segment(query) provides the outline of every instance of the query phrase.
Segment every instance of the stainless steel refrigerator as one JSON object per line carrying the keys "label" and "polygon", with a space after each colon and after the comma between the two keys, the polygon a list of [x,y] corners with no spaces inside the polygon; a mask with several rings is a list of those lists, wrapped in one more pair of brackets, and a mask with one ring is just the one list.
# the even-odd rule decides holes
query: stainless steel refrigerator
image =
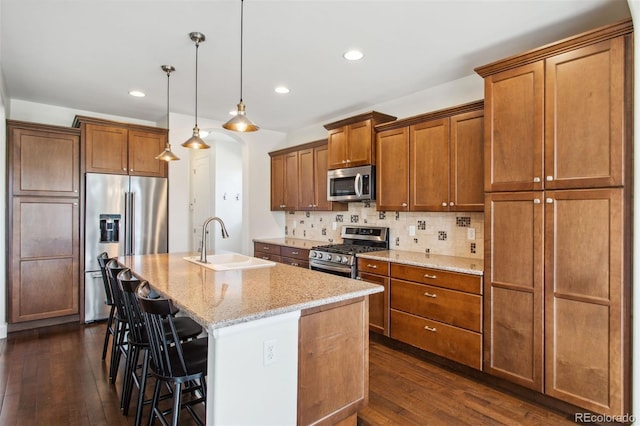
{"label": "stainless steel refrigerator", "polygon": [[106,297],[97,257],[101,252],[107,252],[112,257],[135,254],[167,253],[168,211],[168,183],[166,178],[145,177],[87,173],[85,191],[86,195],[85,204],[85,311],[84,322],[90,322],[108,317],[109,308],[105,303]]}

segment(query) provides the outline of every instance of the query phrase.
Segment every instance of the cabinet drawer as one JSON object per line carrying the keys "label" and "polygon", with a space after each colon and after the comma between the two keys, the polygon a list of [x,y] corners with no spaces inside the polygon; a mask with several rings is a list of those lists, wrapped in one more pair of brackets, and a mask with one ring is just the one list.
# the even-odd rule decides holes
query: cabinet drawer
{"label": "cabinet drawer", "polygon": [[460,363],[481,370],[482,361],[482,335],[477,333],[439,322],[426,319],[406,313],[391,309],[390,337]]}
{"label": "cabinet drawer", "polygon": [[391,304],[392,308],[478,332],[482,332],[482,297],[478,295],[460,292],[427,285],[392,279],[391,284]]}
{"label": "cabinet drawer", "polygon": [[[268,244],[264,243],[254,242],[254,252],[269,253],[275,255],[280,255],[281,253],[281,246],[273,244]],[[258,257],[260,256],[255,256]]]}
{"label": "cabinet drawer", "polygon": [[366,272],[381,275],[387,276],[389,273],[389,262],[385,261],[367,259],[363,258],[357,258],[358,266],[358,272]]}
{"label": "cabinet drawer", "polygon": [[281,263],[288,264],[288,265],[300,267],[308,269],[309,267],[309,262],[306,260],[295,259],[295,258],[282,257],[281,259]]}
{"label": "cabinet drawer", "polygon": [[435,269],[392,263],[391,266],[391,277],[396,278],[457,290],[478,294],[482,294],[482,277],[478,276]]}
{"label": "cabinet drawer", "polygon": [[296,248],[292,247],[282,246],[280,249],[280,254],[284,257],[296,259],[303,260],[308,262],[309,254],[309,249],[304,249]]}
{"label": "cabinet drawer", "polygon": [[281,256],[268,253],[260,252],[254,252],[254,257],[256,257],[262,259],[280,263],[282,262],[282,260]]}

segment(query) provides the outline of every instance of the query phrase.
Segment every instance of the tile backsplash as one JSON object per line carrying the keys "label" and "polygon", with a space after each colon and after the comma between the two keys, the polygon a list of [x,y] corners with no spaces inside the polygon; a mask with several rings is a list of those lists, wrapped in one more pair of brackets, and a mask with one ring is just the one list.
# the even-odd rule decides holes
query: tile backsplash
{"label": "tile backsplash", "polygon": [[390,249],[482,259],[484,244],[484,212],[388,212],[376,211],[375,202],[349,203],[349,211],[335,212],[286,212],[285,236],[289,237],[336,243],[341,242],[340,232],[343,225],[353,224],[389,227],[389,241]]}

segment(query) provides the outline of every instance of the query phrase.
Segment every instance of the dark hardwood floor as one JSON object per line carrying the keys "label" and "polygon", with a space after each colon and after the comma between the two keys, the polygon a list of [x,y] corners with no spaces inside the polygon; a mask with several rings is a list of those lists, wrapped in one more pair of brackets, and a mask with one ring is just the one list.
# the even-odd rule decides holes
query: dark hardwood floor
{"label": "dark hardwood floor", "polygon": [[[0,425],[52,425],[132,425],[136,407],[133,401],[128,418],[120,414],[119,405],[122,369],[114,386],[107,381],[108,363],[100,360],[105,323],[89,325],[68,324],[35,330],[11,333],[7,339],[0,341]],[[377,425],[559,425],[573,423],[561,415],[497,390],[376,342],[372,340],[370,350],[370,405],[359,414],[358,425]],[[191,424],[189,416],[184,415],[181,424]]]}

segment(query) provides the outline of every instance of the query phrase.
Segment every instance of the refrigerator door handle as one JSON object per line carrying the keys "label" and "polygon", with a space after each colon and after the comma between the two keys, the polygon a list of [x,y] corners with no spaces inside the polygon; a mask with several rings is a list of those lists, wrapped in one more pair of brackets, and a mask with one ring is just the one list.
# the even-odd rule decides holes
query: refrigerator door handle
{"label": "refrigerator door handle", "polygon": [[125,208],[124,206],[125,222],[125,227],[124,250],[124,255],[126,256],[131,255],[132,251],[131,247],[132,245],[131,231],[132,229],[131,203],[131,192],[125,192],[124,196]]}
{"label": "refrigerator door handle", "polygon": [[134,223],[135,211],[135,192],[130,192],[129,195],[130,199],[129,206],[129,210],[128,214],[130,226],[129,231],[129,238],[130,246],[129,255],[133,255],[135,247],[134,246],[135,237],[134,234],[135,227],[133,221]]}

